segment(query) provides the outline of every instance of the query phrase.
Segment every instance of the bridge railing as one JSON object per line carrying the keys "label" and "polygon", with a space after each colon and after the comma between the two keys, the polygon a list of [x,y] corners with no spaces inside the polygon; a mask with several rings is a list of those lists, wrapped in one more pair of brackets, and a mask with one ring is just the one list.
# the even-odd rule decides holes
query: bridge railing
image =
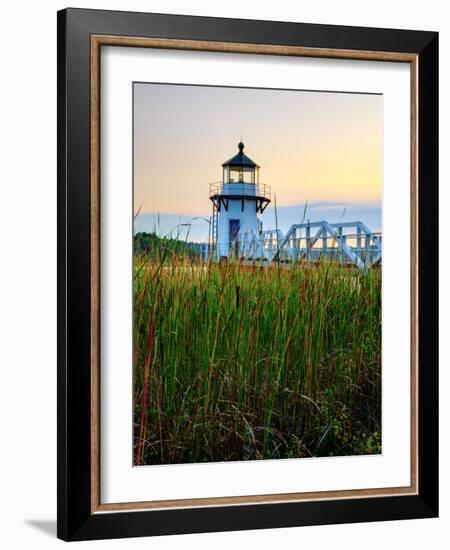
{"label": "bridge railing", "polygon": [[228,248],[229,255],[250,260],[279,261],[319,261],[323,259],[329,259],[345,264],[352,264],[362,269],[380,263],[382,254],[382,234],[378,232],[372,232],[361,222],[329,223],[325,221],[293,224],[285,235],[279,230],[266,230],[258,234],[254,231],[241,232],[234,242],[222,243],[223,247]]}

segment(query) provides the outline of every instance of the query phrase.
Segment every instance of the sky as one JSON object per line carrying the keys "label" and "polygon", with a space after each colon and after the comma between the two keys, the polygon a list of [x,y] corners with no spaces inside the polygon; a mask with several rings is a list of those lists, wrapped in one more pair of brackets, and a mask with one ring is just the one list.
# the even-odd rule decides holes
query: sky
{"label": "sky", "polygon": [[[176,234],[193,241],[208,241],[208,219],[212,212],[212,204],[209,198],[209,184],[222,178],[221,164],[237,153],[237,144],[241,138],[245,145],[245,153],[260,166],[260,182],[269,185],[276,197],[278,225],[285,233],[292,224],[305,218],[311,221],[362,221],[375,232],[381,230],[382,156],[382,99],[380,95],[179,85],[135,83],[133,88],[134,100],[134,210],[140,212],[135,221],[135,232],[156,230],[161,234]],[[273,200],[262,216],[264,230],[275,227]]]}

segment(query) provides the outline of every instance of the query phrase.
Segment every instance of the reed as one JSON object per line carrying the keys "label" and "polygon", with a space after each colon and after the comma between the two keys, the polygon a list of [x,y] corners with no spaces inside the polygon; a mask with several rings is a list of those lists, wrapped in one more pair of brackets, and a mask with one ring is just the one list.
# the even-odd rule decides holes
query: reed
{"label": "reed", "polygon": [[320,456],[371,454],[381,452],[381,271],[374,269],[362,272],[325,262],[316,265],[243,265],[236,261],[203,264],[191,254],[165,246],[160,240],[155,251],[135,257],[134,298],[134,464],[159,464]]}

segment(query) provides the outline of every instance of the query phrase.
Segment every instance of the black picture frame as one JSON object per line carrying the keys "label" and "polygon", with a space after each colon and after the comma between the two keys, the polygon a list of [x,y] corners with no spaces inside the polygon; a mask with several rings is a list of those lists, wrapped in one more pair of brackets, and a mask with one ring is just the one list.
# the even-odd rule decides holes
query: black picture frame
{"label": "black picture frame", "polygon": [[[65,540],[79,540],[314,525],[437,517],[438,511],[438,33],[431,32],[292,23],[78,9],[58,11],[58,370],[58,537]],[[291,46],[359,51],[398,52],[418,55],[418,317],[418,494],[404,496],[218,506],[159,510],[92,513],[91,508],[91,369],[91,279],[90,218],[91,212],[90,173],[90,72],[92,35],[107,35]]]}

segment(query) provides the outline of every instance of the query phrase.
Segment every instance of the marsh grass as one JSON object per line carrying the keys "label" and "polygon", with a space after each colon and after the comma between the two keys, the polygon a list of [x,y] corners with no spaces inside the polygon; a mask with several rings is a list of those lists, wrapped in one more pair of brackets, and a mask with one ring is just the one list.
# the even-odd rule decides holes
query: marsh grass
{"label": "marsh grass", "polygon": [[135,257],[134,300],[134,463],[138,465],[342,455],[381,453],[381,273],[374,269],[362,272],[325,262],[315,265],[243,265],[236,262],[202,264],[190,256],[170,250],[162,241],[152,255]]}

